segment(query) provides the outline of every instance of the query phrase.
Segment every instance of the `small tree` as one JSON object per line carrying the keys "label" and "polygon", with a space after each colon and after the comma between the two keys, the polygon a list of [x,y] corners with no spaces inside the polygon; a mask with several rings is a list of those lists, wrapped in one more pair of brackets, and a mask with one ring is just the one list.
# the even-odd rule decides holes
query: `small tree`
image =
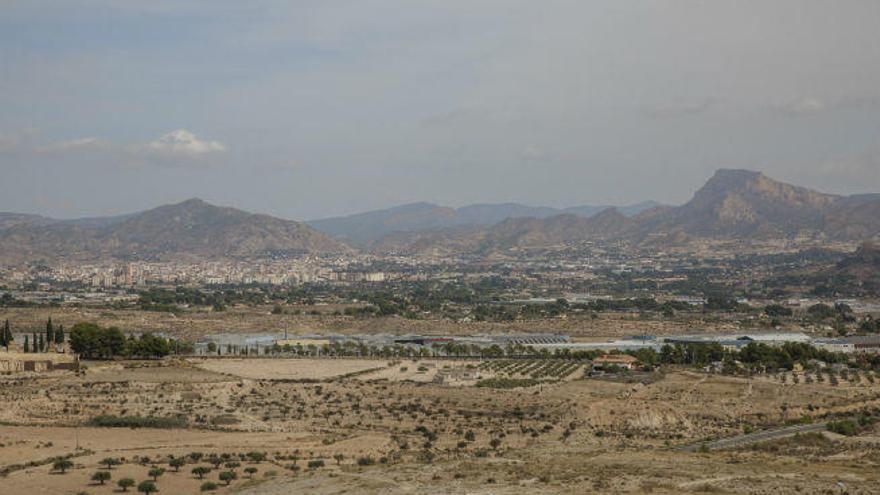
{"label": "small tree", "polygon": [[135,486],[136,483],[134,479],[128,478],[124,478],[117,481],[117,486],[122,489],[123,492],[127,492],[128,488]]}
{"label": "small tree", "polygon": [[8,347],[11,341],[10,335],[8,327],[9,325],[8,320],[6,320],[4,326],[0,330],[0,346],[3,346],[8,352]]}
{"label": "small tree", "polygon": [[216,483],[212,482],[205,482],[200,486],[200,490],[203,492],[213,491],[217,490],[218,486]]}
{"label": "small tree", "polygon": [[201,481],[204,477],[205,476],[211,472],[211,468],[204,466],[197,466],[191,470],[191,473],[198,477]]}
{"label": "small tree", "polygon": [[53,469],[60,472],[61,474],[65,474],[67,470],[74,466],[73,462],[68,459],[59,459],[53,463]]}
{"label": "small tree", "polygon": [[344,459],[344,455],[340,453],[338,453],[333,456],[333,457],[337,464],[338,465],[340,465],[342,460]]}
{"label": "small tree", "polygon": [[30,352],[29,343],[29,339],[27,335],[25,335],[25,339],[23,345],[23,351],[24,353],[28,353]]}
{"label": "small tree", "polygon": [[11,331],[10,325],[8,319],[6,319],[3,327],[4,341],[4,345],[8,352],[8,346],[13,342],[14,338]]}
{"label": "small tree", "polygon": [[235,472],[229,471],[224,471],[226,472],[221,472],[219,475],[219,479],[224,482],[228,486],[233,480],[237,479],[237,475]]}
{"label": "small tree", "polygon": [[111,473],[108,471],[97,471],[92,475],[91,480],[97,482],[103,486],[107,480],[108,482],[111,478]]}
{"label": "small tree", "polygon": [[64,329],[63,325],[59,325],[55,332],[54,340],[55,344],[60,345],[64,344],[65,338]]}
{"label": "small tree", "polygon": [[112,470],[114,465],[115,466],[120,465],[121,463],[120,459],[115,458],[111,458],[107,457],[109,458],[105,458],[99,463],[106,466],[108,470]]}
{"label": "small tree", "polygon": [[157,492],[158,490],[157,486],[155,482],[150,480],[145,480],[138,484],[137,491],[140,493],[148,494]]}
{"label": "small tree", "polygon": [[165,472],[165,468],[155,467],[149,470],[148,475],[153,478],[154,481],[157,481],[158,477],[162,476]]}
{"label": "small tree", "polygon": [[171,459],[169,462],[169,466],[173,468],[175,472],[179,472],[179,469],[185,465],[186,464],[186,460],[182,457],[178,457]]}

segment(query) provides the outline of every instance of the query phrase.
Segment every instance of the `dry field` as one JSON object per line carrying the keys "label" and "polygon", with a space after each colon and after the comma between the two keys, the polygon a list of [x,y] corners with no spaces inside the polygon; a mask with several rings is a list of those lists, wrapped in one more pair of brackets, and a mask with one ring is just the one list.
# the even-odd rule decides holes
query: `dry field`
{"label": "dry field", "polygon": [[212,372],[244,378],[259,380],[321,380],[386,367],[382,361],[343,359],[334,360],[328,359],[205,359],[203,360],[193,360],[197,367]]}
{"label": "dry field", "polygon": [[[48,318],[68,328],[78,322],[94,322],[104,326],[116,326],[126,331],[150,331],[167,333],[173,336],[194,340],[206,335],[221,333],[281,333],[287,330],[291,335],[316,333],[323,334],[373,334],[377,333],[467,335],[501,333],[562,333],[578,338],[609,338],[643,334],[662,335],[686,333],[736,331],[739,327],[735,321],[704,320],[701,315],[684,315],[672,320],[657,318],[643,318],[630,314],[601,314],[595,319],[589,317],[544,319],[502,323],[478,322],[462,323],[441,319],[413,320],[400,317],[377,317],[361,318],[333,315],[332,306],[296,306],[303,314],[272,315],[270,306],[254,307],[237,306],[222,312],[199,310],[189,310],[176,314],[128,309],[124,310],[64,307],[58,308],[0,308],[0,320],[9,319],[16,331],[29,331],[43,329]],[[313,310],[322,311],[321,315],[305,314]]]}
{"label": "dry field", "polygon": [[[783,377],[733,378],[684,371],[618,380],[582,379],[582,371],[559,382],[514,389],[436,385],[428,378],[442,369],[479,367],[468,361],[416,361],[271,359],[170,360],[162,363],[90,363],[85,373],[20,374],[0,377],[0,493],[91,494],[111,493],[122,476],[144,481],[153,465],[167,469],[156,481],[161,493],[196,494],[203,482],[191,473],[195,466],[212,468],[206,479],[219,484],[218,493],[274,494],[312,493],[840,493],[839,481],[850,494],[880,491],[880,433],[876,429],[851,438],[825,433],[706,453],[676,452],[674,446],[776,426],[795,418],[880,406],[880,386],[863,375],[851,375],[835,384]],[[166,429],[99,428],[87,425],[98,415],[181,418],[186,422]],[[107,456],[122,460],[105,487],[88,481]],[[52,471],[51,459],[69,454],[75,466],[63,474]],[[217,479],[221,471],[235,471],[237,478],[227,488]],[[186,459],[178,473],[169,464],[171,457]],[[250,452],[266,453],[266,460],[248,458]],[[247,467],[258,470],[248,479]],[[206,461],[213,453],[218,464]]]}

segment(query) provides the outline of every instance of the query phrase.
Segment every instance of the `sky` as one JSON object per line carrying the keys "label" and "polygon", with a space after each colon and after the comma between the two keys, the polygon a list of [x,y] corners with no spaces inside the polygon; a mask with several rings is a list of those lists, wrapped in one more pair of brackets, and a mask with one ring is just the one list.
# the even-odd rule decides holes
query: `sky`
{"label": "sky", "polygon": [[511,201],[534,205],[628,204],[650,199],[681,204],[719,168],[748,168],[784,181],[841,194],[880,192],[880,4],[875,0],[604,0],[318,0],[314,1],[70,0],[0,0],[0,211],[32,212],[62,218],[126,213],[193,198],[302,221],[420,201],[449,205]]}

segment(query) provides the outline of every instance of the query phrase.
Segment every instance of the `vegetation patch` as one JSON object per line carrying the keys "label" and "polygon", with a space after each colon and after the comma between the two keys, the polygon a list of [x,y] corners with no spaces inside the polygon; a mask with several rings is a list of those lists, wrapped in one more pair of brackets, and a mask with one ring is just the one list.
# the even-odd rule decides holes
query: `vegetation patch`
{"label": "vegetation patch", "polygon": [[89,422],[89,426],[116,428],[158,428],[162,429],[183,428],[187,427],[187,421],[183,417],[125,416],[101,415],[92,418]]}
{"label": "vegetation patch", "polygon": [[476,383],[477,387],[493,388],[500,389],[507,389],[533,386],[547,382],[542,380],[530,379],[500,378],[490,378],[481,380]]}

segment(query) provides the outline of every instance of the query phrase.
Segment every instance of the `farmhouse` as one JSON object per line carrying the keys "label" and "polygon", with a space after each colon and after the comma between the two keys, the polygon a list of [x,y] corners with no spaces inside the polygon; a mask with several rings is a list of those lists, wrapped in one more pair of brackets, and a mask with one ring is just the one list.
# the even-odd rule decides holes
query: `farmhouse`
{"label": "farmhouse", "polygon": [[604,369],[614,367],[630,370],[633,369],[638,361],[635,357],[624,354],[617,355],[606,355],[595,358],[592,362],[593,369]]}
{"label": "farmhouse", "polygon": [[46,372],[60,370],[77,371],[79,368],[79,362],[75,355],[67,354],[6,352],[8,353],[0,353],[0,373],[7,374],[25,372]]}

